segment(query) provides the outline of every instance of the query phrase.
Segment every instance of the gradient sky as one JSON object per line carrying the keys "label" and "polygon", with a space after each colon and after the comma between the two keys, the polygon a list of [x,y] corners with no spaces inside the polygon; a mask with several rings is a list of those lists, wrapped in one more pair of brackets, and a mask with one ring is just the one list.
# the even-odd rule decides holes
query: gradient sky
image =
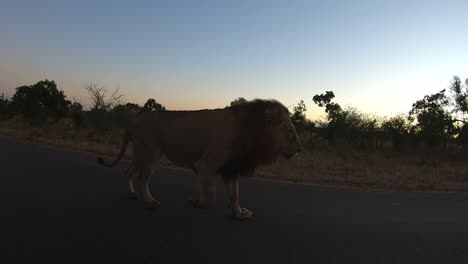
{"label": "gradient sky", "polygon": [[92,82],[110,89],[120,88],[126,101],[142,103],[151,96],[170,109],[192,109],[224,107],[236,97],[255,98],[274,98],[289,106],[303,99],[309,107],[308,117],[323,115],[312,103],[313,95],[329,90],[334,90],[338,104],[355,106],[364,112],[388,115],[409,111],[413,102],[428,94],[447,88],[453,75],[468,78],[468,1],[237,1],[26,1],[17,0],[0,2],[0,91],[11,97],[16,86],[33,83],[46,78],[55,80],[68,97],[77,99],[86,105],[89,101],[82,85]]}

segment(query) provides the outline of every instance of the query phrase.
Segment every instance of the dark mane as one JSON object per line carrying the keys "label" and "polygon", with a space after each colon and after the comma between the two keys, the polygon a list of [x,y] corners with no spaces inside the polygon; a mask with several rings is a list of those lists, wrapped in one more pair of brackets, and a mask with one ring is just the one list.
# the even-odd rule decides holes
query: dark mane
{"label": "dark mane", "polygon": [[224,177],[229,177],[246,174],[251,174],[258,165],[267,164],[271,163],[275,161],[279,153],[278,147],[275,143],[271,128],[280,124],[283,120],[284,116],[289,114],[288,109],[279,102],[275,100],[263,100],[258,99],[228,107],[226,111],[232,111],[236,117],[237,136],[231,147],[231,155],[225,163],[217,171]]}

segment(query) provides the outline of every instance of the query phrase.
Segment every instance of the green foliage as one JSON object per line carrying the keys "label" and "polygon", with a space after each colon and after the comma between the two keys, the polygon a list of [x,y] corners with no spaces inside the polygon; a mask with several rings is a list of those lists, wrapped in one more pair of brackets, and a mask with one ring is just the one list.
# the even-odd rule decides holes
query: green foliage
{"label": "green foliage", "polygon": [[417,122],[416,127],[418,128],[421,135],[426,146],[432,149],[441,144],[446,144],[450,138],[454,136],[455,132],[454,120],[446,108],[449,104],[449,100],[445,94],[445,89],[439,92],[431,95],[427,95],[422,99],[415,102],[412,106],[412,110],[409,112],[410,118],[416,118]]}
{"label": "green foliage", "polygon": [[83,111],[83,107],[80,103],[75,101],[75,102],[72,103],[69,108],[70,110],[70,117],[73,121],[74,124],[77,129],[81,128],[84,124],[85,119],[85,115]]}
{"label": "green foliage", "polygon": [[120,104],[114,107],[111,113],[112,122],[116,125],[121,126],[123,126],[129,123],[129,121],[133,119],[137,116],[142,112],[142,107],[141,107],[137,104],[132,103],[128,103],[124,105]]}
{"label": "green foliage", "polygon": [[393,143],[395,149],[399,149],[401,139],[400,135],[403,128],[398,122],[406,123],[406,119],[399,116],[386,121],[380,121],[381,118],[371,115],[361,113],[356,108],[348,107],[344,109],[338,104],[332,101],[336,95],[331,91],[327,91],[323,94],[314,95],[313,100],[319,107],[324,107],[327,114],[327,124],[322,124],[319,130],[319,135],[331,143],[335,143],[339,139],[343,140],[353,146],[365,149],[382,149],[384,140],[391,134]]}
{"label": "green foliage", "polygon": [[[425,96],[413,104],[408,116],[399,115],[386,119],[363,113],[352,107],[342,108],[339,104],[333,101],[335,94],[331,91],[315,95],[312,99],[314,103],[323,108],[326,114],[326,122],[313,122],[307,119],[306,115],[307,107],[304,101],[300,101],[292,109],[291,119],[299,132],[309,132],[308,135],[319,136],[331,143],[344,143],[354,147],[366,149],[383,149],[384,141],[391,141],[394,150],[399,151],[404,147],[416,148],[423,144],[432,149],[438,146],[445,146],[451,141],[468,148],[468,128],[467,124],[468,112],[468,79],[463,83],[458,76],[454,76],[450,84],[451,97],[447,97],[444,90],[434,94]],[[71,118],[75,124],[74,128],[88,127],[104,133],[117,127],[123,127],[131,120],[143,112],[158,111],[166,111],[165,107],[152,98],[148,99],[142,107],[134,103],[119,104],[122,97],[117,90],[109,94],[106,89],[93,84],[84,86],[91,99],[90,111],[85,111],[80,103],[67,100],[63,91],[57,89],[55,81],[44,80],[32,85],[18,87],[11,100],[7,100],[2,93],[0,97],[0,117],[5,118],[19,113],[32,123],[38,124],[48,119]],[[244,97],[238,97],[230,103],[229,107],[248,102]]]}
{"label": "green foliage", "polygon": [[461,115],[461,119],[458,120],[465,123],[466,123],[465,117],[466,118],[468,114],[468,77],[465,81],[465,85],[464,86],[461,80],[458,76],[453,76],[453,79],[450,85],[450,90],[451,90],[455,108],[455,112]]}
{"label": "green foliage", "polygon": [[329,126],[332,131],[334,138],[338,137],[343,138],[350,143],[355,146],[362,146],[366,143],[363,143],[366,132],[364,129],[366,127],[373,127],[375,124],[370,120],[366,120],[362,114],[355,108],[349,107],[345,109],[336,112],[330,122]]}
{"label": "green foliage", "polygon": [[461,123],[458,127],[458,134],[456,140],[457,143],[462,146],[465,150],[468,149],[468,124],[467,120],[468,116],[468,77],[465,81],[464,86],[458,76],[454,76],[450,86],[450,90],[451,90],[455,108],[454,111],[457,118],[456,119],[457,125]]}
{"label": "green foliage", "polygon": [[338,104],[331,101],[335,96],[332,91],[326,91],[326,93],[324,94],[315,95],[313,98],[314,103],[321,107],[325,107],[325,111],[327,114],[328,126],[323,126],[319,133],[320,135],[331,143],[334,143],[338,137],[346,135],[346,119],[349,117],[353,118],[352,112],[348,113],[342,110],[341,106]]}
{"label": "green foliage", "polygon": [[311,129],[314,125],[313,123],[306,119],[306,115],[305,113],[307,110],[306,106],[303,100],[301,100],[295,107],[294,105],[292,116],[291,114],[291,119],[295,127],[298,132],[302,132],[308,129]]}
{"label": "green foliage", "polygon": [[315,103],[320,107],[325,107],[325,111],[328,115],[328,120],[331,121],[335,119],[339,119],[342,114],[342,110],[340,105],[331,101],[335,96],[333,92],[334,91],[326,91],[326,93],[325,94],[315,95],[313,98],[314,103]]}
{"label": "green foliage", "polygon": [[10,115],[10,101],[5,98],[3,92],[0,96],[0,117],[2,117],[4,118]]}
{"label": "green foliage", "polygon": [[141,113],[142,109],[138,104],[130,103],[128,103],[124,105],[120,104],[114,107],[112,111],[112,112],[117,113],[124,113],[124,114],[129,116],[130,117],[134,117]]}
{"label": "green foliage", "polygon": [[11,103],[12,110],[16,113],[20,113],[28,120],[34,123],[38,123],[44,121],[49,117],[56,119],[66,116],[68,112],[71,102],[67,99],[62,90],[58,90],[55,82],[46,79],[30,86],[21,86],[17,88],[15,93],[13,96]]}
{"label": "green foliage", "polygon": [[384,138],[390,138],[391,140],[393,149],[397,151],[401,151],[401,147],[403,139],[407,135],[411,125],[410,125],[406,116],[400,114],[390,118],[386,120],[382,123],[382,129]]}
{"label": "green foliage", "polygon": [[326,91],[326,93],[325,94],[315,95],[313,98],[314,103],[316,103],[319,107],[323,107],[331,103],[331,101],[335,96],[333,92],[334,91]]}
{"label": "green foliage", "polygon": [[359,116],[359,120],[357,128],[359,132],[358,131],[359,136],[358,137],[359,141],[358,143],[360,148],[367,149],[375,149],[376,147],[378,135],[381,129],[381,127],[378,121],[378,118],[372,115],[360,114]]}
{"label": "green foliage", "polygon": [[463,126],[461,128],[457,138],[457,142],[465,148],[465,149],[468,148],[468,126],[467,124],[463,124]]}
{"label": "green foliage", "polygon": [[142,109],[143,112],[158,111],[165,111],[166,109],[164,106],[156,102],[155,99],[151,98],[147,100],[147,101],[144,105]]}

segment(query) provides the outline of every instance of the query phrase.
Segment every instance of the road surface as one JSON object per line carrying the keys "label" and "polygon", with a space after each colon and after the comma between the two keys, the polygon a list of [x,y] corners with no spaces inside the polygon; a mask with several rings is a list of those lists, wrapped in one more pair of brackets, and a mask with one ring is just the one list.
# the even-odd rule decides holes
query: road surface
{"label": "road surface", "polygon": [[162,204],[160,210],[146,211],[142,203],[125,199],[125,180],[119,168],[113,169],[100,167],[93,156],[56,150],[0,138],[0,209],[0,263],[203,263],[252,263],[468,263],[468,195],[462,194],[392,192],[349,190],[264,182],[249,180],[241,183],[241,204],[255,211],[251,221],[238,222],[231,219],[223,189],[220,183],[217,207],[206,211],[189,207],[186,200],[196,187],[196,177],[189,172],[179,169],[163,169],[151,182],[152,191]]}

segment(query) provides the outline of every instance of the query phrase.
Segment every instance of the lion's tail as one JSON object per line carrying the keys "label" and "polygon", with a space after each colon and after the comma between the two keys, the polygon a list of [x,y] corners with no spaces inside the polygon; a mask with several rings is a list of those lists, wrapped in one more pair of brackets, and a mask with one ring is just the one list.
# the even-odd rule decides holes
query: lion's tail
{"label": "lion's tail", "polygon": [[112,167],[117,164],[121,160],[125,153],[129,142],[130,140],[130,136],[128,130],[125,130],[123,137],[123,140],[120,151],[118,155],[114,161],[110,163],[106,163],[103,159],[102,157],[98,157],[97,161],[100,165],[108,167]]}

